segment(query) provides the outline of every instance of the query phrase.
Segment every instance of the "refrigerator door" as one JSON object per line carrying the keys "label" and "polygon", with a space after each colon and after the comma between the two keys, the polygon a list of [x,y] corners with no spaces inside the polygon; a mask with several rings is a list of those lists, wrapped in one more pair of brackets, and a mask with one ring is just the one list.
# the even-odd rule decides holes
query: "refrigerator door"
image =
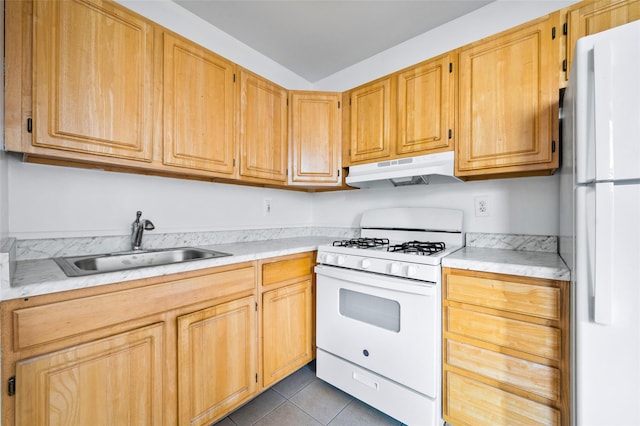
{"label": "refrigerator door", "polygon": [[597,181],[640,179],[640,95],[640,21],[636,21],[598,34],[579,39],[576,44],[574,63],[572,70],[574,81],[569,83],[574,91],[574,127],[576,147],[576,183],[581,184]]}
{"label": "refrigerator door", "polygon": [[573,419],[575,424],[593,426],[640,425],[640,184],[632,184],[607,182],[576,188],[576,270],[572,278],[573,306],[575,314],[572,330],[575,335],[573,351],[574,361],[574,378],[573,389],[575,401]]}

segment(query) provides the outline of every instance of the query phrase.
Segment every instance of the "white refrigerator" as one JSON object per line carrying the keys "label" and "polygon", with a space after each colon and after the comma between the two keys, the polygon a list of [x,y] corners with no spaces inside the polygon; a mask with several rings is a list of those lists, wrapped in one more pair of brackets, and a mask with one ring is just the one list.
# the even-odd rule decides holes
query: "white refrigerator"
{"label": "white refrigerator", "polygon": [[577,41],[568,87],[564,95],[562,111],[562,167],[560,173],[560,229],[559,252],[571,270],[572,314],[571,416],[573,425],[586,426],[640,425],[640,20],[607,31],[582,38]]}

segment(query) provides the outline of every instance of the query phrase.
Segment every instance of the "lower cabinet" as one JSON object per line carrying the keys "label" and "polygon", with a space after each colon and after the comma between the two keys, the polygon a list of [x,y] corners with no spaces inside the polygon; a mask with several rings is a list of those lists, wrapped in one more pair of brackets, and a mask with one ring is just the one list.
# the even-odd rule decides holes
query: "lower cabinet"
{"label": "lower cabinet", "polygon": [[309,252],[282,257],[39,296],[4,301],[0,304],[2,349],[2,425],[146,425],[151,426],[210,425],[313,359],[313,330],[312,269],[316,254]]}
{"label": "lower cabinet", "polygon": [[158,323],[95,341],[20,361],[16,365],[16,402],[15,425],[162,425],[164,400],[162,391],[164,355],[163,337],[164,333],[163,323]]}
{"label": "lower cabinet", "polygon": [[262,272],[262,283],[260,287],[262,298],[262,371],[263,387],[268,387],[290,374],[309,362],[314,358],[314,330],[313,269],[315,261],[314,253],[303,253],[271,259],[261,262]]}
{"label": "lower cabinet", "polygon": [[569,282],[443,268],[443,416],[445,421],[456,426],[471,425],[475,426],[503,424],[514,425],[569,425]]}
{"label": "lower cabinet", "polygon": [[256,373],[257,369],[256,306],[255,297],[251,296],[242,299],[219,305],[178,317],[178,375],[179,425],[207,425],[253,395],[257,389]]}

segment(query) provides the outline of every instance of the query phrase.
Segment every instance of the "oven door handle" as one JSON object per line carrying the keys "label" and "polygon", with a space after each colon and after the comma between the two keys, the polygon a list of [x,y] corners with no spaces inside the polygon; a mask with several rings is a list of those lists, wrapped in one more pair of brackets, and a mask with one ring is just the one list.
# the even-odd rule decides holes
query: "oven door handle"
{"label": "oven door handle", "polygon": [[413,294],[428,295],[436,296],[436,291],[437,283],[413,280],[408,278],[399,278],[370,272],[366,272],[324,265],[317,265],[314,269],[317,275],[331,277],[342,281],[355,283],[367,286],[375,287],[387,290]]}

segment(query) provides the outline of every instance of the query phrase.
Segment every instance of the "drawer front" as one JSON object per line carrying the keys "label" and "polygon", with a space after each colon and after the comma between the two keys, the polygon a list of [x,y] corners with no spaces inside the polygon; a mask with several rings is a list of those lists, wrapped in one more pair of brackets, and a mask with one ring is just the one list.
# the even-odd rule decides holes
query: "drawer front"
{"label": "drawer front", "polygon": [[305,255],[262,264],[262,285],[265,286],[281,282],[309,276],[312,274],[313,262],[313,257],[310,253]]}
{"label": "drawer front", "polygon": [[211,299],[221,298],[240,293],[254,291],[256,282],[255,267],[249,266],[155,285],[82,298],[17,310],[13,312],[14,328],[14,350],[18,350],[68,337],[131,320]]}
{"label": "drawer front", "polygon": [[450,332],[504,347],[554,360],[559,359],[561,354],[561,333],[559,329],[507,318],[450,307],[445,307],[445,330]]}
{"label": "drawer front", "polygon": [[445,387],[446,393],[444,410],[445,420],[457,425],[463,424],[477,426],[485,425],[490,426],[500,425],[521,426],[541,425],[550,426],[561,424],[561,415],[559,410],[487,385],[478,381],[447,371],[445,375]]}
{"label": "drawer front", "polygon": [[497,352],[492,351],[452,340],[446,340],[446,364],[476,373],[552,400],[558,400],[560,392],[560,373],[558,369]]}
{"label": "drawer front", "polygon": [[556,320],[560,320],[560,288],[545,286],[462,275],[447,275],[446,296],[448,300],[477,305],[502,310],[540,317]]}

